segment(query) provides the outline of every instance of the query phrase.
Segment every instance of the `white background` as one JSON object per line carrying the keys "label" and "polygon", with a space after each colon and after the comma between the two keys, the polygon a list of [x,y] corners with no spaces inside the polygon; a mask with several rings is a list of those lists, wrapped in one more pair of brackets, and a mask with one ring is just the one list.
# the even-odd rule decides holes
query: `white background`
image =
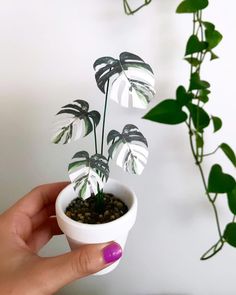
{"label": "white background", "polygon": [[[20,0],[0,0],[0,133],[1,137],[0,152],[0,207],[2,211],[35,186],[39,184],[67,179],[67,164],[77,150],[86,149],[91,152],[93,148],[92,136],[73,144],[65,146],[50,144],[52,122],[55,114],[61,106],[78,98],[88,100],[92,108],[102,111],[103,96],[96,86],[92,65],[96,58],[106,55],[117,56],[123,51],[129,51],[140,55],[144,60],[152,65],[157,77],[157,96],[152,105],[165,98],[174,97],[176,88],[179,84],[188,85],[189,66],[183,60],[186,41],[191,31],[191,15],[176,15],[175,10],[179,0],[153,0],[151,4],[134,16],[125,16],[121,0],[88,0],[84,1],[78,0]],[[236,250],[226,245],[221,253],[209,261],[201,262],[199,258],[218,238],[212,210],[206,200],[199,174],[193,163],[189,147],[187,131],[184,125],[167,126],[146,121],[141,119],[145,112],[137,110],[127,110],[110,101],[107,128],[121,130],[126,123],[137,124],[149,141],[150,153],[148,165],[141,177],[124,174],[118,167],[112,166],[111,176],[122,181],[135,189],[139,200],[139,211],[136,225],[130,234],[123,260],[117,270],[107,276],[83,279],[61,290],[58,294],[108,295],[125,294],[180,294],[203,295],[232,295],[236,293],[235,278]],[[223,120],[223,129],[214,135],[210,130],[206,135],[208,153],[223,141],[236,148],[235,123],[235,62],[236,42],[235,0],[224,1],[214,0],[204,14],[205,18],[215,23],[225,37],[221,44],[215,51],[221,59],[207,63],[203,71],[203,78],[210,81],[212,85],[211,101],[206,108],[211,114],[220,116]],[[52,255],[68,251],[64,237],[56,238],[42,251],[42,255]],[[206,159],[206,172],[213,163],[220,163],[228,173],[236,173],[220,150],[216,156]],[[225,196],[221,196],[217,204],[222,218],[222,226],[232,218],[228,213]]]}

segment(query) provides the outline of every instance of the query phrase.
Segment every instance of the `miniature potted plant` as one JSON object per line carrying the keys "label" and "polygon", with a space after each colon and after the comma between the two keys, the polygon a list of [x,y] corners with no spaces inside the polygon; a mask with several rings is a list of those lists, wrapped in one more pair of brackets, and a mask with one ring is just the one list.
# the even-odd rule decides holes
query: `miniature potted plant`
{"label": "miniature potted plant", "polygon": [[[67,237],[71,249],[78,248],[81,244],[96,243],[115,241],[124,247],[128,233],[135,221],[137,209],[137,200],[134,192],[116,180],[109,178],[109,161],[115,158],[116,164],[127,172],[133,174],[141,174],[147,161],[148,154],[147,141],[137,127],[131,124],[125,125],[121,133],[112,129],[107,136],[107,153],[104,152],[105,125],[108,99],[113,100],[125,107],[146,108],[148,104],[155,94],[154,87],[154,76],[151,67],[136,55],[126,52],[122,52],[117,60],[111,57],[103,57],[96,60],[94,64],[95,76],[98,88],[105,94],[104,112],[102,120],[101,143],[99,149],[97,130],[101,117],[99,112],[94,110],[90,111],[88,102],[84,100],[76,100],[72,103],[65,105],[57,114],[62,118],[52,141],[57,144],[61,143],[66,144],[73,140],[76,140],[93,133],[94,137],[94,155],[89,155],[88,151],[79,151],[73,156],[68,168],[69,175],[71,182],[59,195],[56,202],[56,213],[59,226]],[[98,273],[103,274],[109,272],[117,266],[118,262]]]}

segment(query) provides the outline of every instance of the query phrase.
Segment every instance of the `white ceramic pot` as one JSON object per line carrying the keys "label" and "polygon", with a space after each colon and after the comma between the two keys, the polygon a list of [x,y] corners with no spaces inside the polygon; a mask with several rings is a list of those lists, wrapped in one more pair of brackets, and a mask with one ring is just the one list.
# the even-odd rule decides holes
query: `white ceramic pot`
{"label": "white ceramic pot", "polygon": [[[123,250],[124,248],[128,234],[135,222],[137,211],[137,199],[135,193],[130,189],[128,187],[113,179],[109,179],[104,188],[104,193],[111,193],[122,200],[127,205],[129,209],[127,213],[121,217],[108,223],[102,224],[86,224],[75,221],[66,216],[64,212],[69,203],[76,197],[72,184],[70,184],[64,189],[59,194],[56,201],[56,213],[58,224],[62,231],[66,236],[71,249],[76,249],[85,244],[93,244],[114,241],[120,244]],[[117,261],[105,269],[95,274],[100,275],[108,273],[114,269],[118,265],[119,261]]]}

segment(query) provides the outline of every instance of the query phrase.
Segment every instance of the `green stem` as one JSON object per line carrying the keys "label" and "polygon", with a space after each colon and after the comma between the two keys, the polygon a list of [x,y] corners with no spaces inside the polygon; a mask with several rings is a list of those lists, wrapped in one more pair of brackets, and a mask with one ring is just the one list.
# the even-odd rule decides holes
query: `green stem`
{"label": "green stem", "polygon": [[141,9],[145,6],[146,6],[151,3],[152,0],[145,0],[145,2],[137,8],[133,10],[131,9],[127,0],[124,0],[123,2],[124,10],[127,15],[130,15],[135,13]]}
{"label": "green stem", "polygon": [[97,154],[98,153],[97,144],[97,139],[96,130],[96,126],[94,122],[93,121],[94,135],[95,149],[95,153]]}
{"label": "green stem", "polygon": [[220,240],[222,240],[223,239],[221,231],[219,219],[217,209],[214,202],[216,200],[212,199],[208,191],[206,180],[204,175],[202,167],[199,161],[198,160],[197,156],[194,149],[192,136],[191,125],[189,125],[189,133],[190,145],[193,156],[195,160],[195,162],[199,169],[202,180],[207,197],[212,206],[214,213],[216,221],[217,227],[218,232]]}
{"label": "green stem", "polygon": [[104,106],[103,119],[102,132],[101,147],[101,155],[103,155],[104,138],[105,127],[106,115],[107,106],[108,98],[109,84],[109,80],[108,80],[106,89],[105,102]]}
{"label": "green stem", "polygon": [[205,154],[203,154],[203,157],[209,156],[215,154],[220,147],[219,145],[213,152]]}

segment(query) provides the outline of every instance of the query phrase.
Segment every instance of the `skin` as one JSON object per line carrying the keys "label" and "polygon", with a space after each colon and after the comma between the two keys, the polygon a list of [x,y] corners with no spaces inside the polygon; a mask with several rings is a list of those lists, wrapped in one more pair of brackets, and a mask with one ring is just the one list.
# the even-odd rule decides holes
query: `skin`
{"label": "skin", "polygon": [[102,251],[108,244],[87,245],[82,247],[78,250],[54,257],[41,257],[36,253],[55,235],[62,234],[57,224],[55,216],[55,201],[58,194],[68,183],[66,182],[48,184],[39,186],[26,195],[0,216],[0,235],[1,239],[0,248],[0,294],[4,294],[47,295],[54,293],[64,286],[75,280],[96,272],[108,266],[104,261]]}

